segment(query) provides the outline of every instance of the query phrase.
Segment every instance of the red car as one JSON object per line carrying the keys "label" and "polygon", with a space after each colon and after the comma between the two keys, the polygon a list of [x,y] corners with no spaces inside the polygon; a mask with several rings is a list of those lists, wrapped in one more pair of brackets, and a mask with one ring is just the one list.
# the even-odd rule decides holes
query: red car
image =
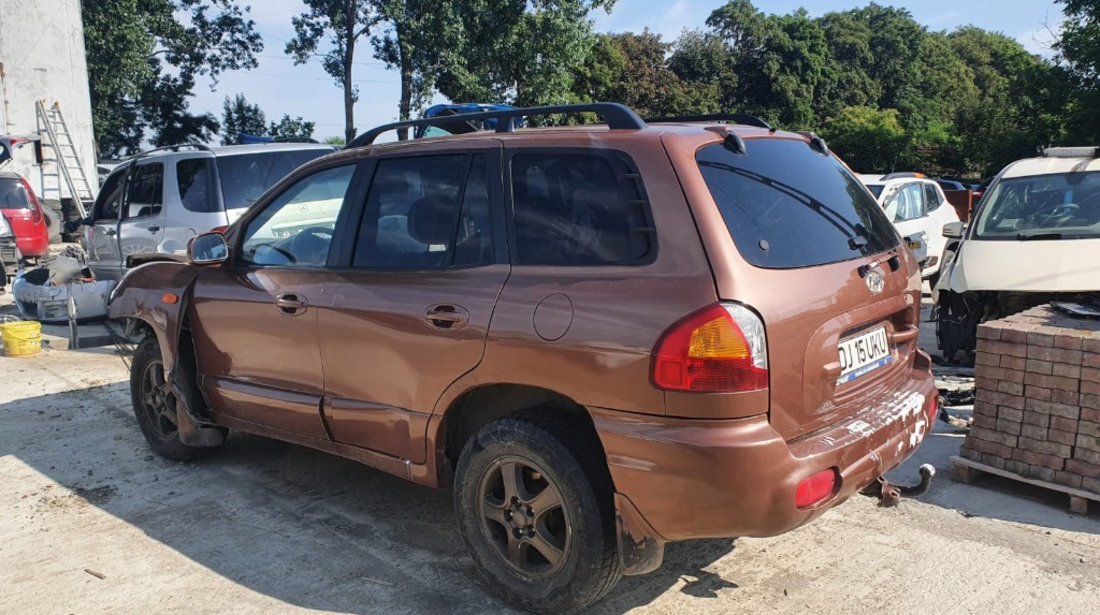
{"label": "red car", "polygon": [[49,241],[48,224],[40,204],[30,186],[22,176],[11,172],[0,172],[0,211],[9,222],[16,239],[16,245],[24,257],[42,257],[48,253]]}

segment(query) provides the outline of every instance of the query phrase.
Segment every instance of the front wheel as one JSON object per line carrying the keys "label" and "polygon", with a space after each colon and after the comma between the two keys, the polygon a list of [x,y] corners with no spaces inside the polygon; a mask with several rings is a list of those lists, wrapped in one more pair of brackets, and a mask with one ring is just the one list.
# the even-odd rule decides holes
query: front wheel
{"label": "front wheel", "polygon": [[131,366],[131,392],[133,408],[140,428],[151,448],[158,455],[172,460],[183,461],[195,459],[204,449],[186,445],[181,441],[176,410],[176,397],[165,373],[161,351],[156,335],[148,335],[137,345]]}
{"label": "front wheel", "polygon": [[617,546],[612,491],[595,438],[570,437],[552,418],[529,414],[520,414],[490,422],[465,444],[457,467],[454,499],[459,528],[474,562],[494,590],[516,606],[536,612],[569,612],[583,608],[601,599],[621,578],[622,570]]}

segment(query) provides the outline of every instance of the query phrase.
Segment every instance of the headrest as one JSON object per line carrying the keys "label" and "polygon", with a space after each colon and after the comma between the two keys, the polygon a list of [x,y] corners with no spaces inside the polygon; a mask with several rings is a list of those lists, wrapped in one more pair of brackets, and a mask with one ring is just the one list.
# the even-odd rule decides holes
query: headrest
{"label": "headrest", "polygon": [[454,218],[456,205],[454,199],[439,195],[434,195],[421,198],[410,206],[407,222],[407,228],[410,235],[419,242],[432,245],[441,244],[450,244],[454,233],[455,222]]}

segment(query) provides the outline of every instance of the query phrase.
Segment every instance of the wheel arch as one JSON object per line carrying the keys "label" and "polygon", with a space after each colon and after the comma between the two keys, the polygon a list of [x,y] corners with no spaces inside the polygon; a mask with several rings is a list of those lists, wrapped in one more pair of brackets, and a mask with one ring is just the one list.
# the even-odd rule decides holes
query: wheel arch
{"label": "wheel arch", "polygon": [[430,436],[430,442],[434,445],[438,484],[445,485],[450,483],[461,452],[467,441],[484,425],[496,419],[519,412],[536,410],[556,413],[560,416],[568,417],[571,424],[577,427],[578,438],[590,437],[592,446],[599,446],[599,456],[603,461],[602,467],[594,470],[606,475],[609,484],[613,485],[607,463],[606,454],[590,414],[585,407],[567,395],[544,387],[515,383],[490,383],[476,386],[462,392],[447,405]]}

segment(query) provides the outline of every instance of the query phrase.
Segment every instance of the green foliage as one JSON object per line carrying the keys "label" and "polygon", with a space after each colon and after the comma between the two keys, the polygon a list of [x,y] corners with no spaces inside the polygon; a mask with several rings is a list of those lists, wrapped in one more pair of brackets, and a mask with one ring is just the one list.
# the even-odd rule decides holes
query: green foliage
{"label": "green foliage", "polygon": [[899,157],[907,145],[908,139],[906,132],[899,122],[899,112],[894,109],[882,110],[865,106],[852,106],[844,109],[837,117],[828,119],[821,130],[822,136],[828,140],[830,147],[856,171],[864,173],[893,170]]}
{"label": "green foliage", "polygon": [[[356,131],[354,123],[354,105],[359,95],[353,81],[353,68],[356,50],[361,39],[368,37],[371,29],[379,20],[380,0],[303,0],[309,11],[293,17],[291,21],[295,31],[295,38],[286,44],[285,52],[293,57],[295,64],[304,64],[315,56],[321,56],[323,68],[343,91],[345,115],[345,138],[349,141],[354,138]],[[326,44],[324,53],[317,53],[323,42]]]}
{"label": "green foliage", "polygon": [[261,135],[266,134],[267,128],[265,115],[258,105],[249,104],[243,94],[238,94],[231,100],[226,96],[223,105],[223,112],[221,126],[221,144],[230,145],[239,143],[239,133],[255,135]]}
{"label": "green foliage", "polygon": [[269,135],[277,139],[286,140],[304,140],[312,138],[315,127],[315,123],[310,121],[304,121],[302,117],[292,118],[285,113],[278,122],[271,122],[269,129]]}
{"label": "green foliage", "polygon": [[566,103],[575,101],[576,72],[581,69],[596,41],[587,13],[596,8],[611,9],[615,0],[454,0],[453,5],[456,22],[460,28],[460,45],[444,57],[435,88],[450,100],[506,102],[523,106]]}
{"label": "green foliage", "polygon": [[215,81],[222,71],[256,67],[255,54],[262,50],[262,41],[245,9],[232,0],[81,0],[95,136],[100,155],[114,156],[138,151],[149,129],[156,145],[198,139],[207,140],[218,127],[218,121],[210,114],[194,115],[189,112],[187,100],[193,89],[196,75],[208,75]]}
{"label": "green foliage", "polygon": [[322,140],[322,143],[330,145],[341,146],[345,146],[346,142],[344,138],[339,136],[332,136],[326,138]]}
{"label": "green foliage", "polygon": [[1100,106],[1100,0],[1055,0],[1065,5],[1063,9],[1066,20],[1063,25],[1061,38],[1054,44],[1067,68],[1067,77],[1072,80],[1076,90],[1068,102],[1066,110],[1067,129],[1077,143],[1090,144],[1100,143],[1100,115],[1096,111]]}

